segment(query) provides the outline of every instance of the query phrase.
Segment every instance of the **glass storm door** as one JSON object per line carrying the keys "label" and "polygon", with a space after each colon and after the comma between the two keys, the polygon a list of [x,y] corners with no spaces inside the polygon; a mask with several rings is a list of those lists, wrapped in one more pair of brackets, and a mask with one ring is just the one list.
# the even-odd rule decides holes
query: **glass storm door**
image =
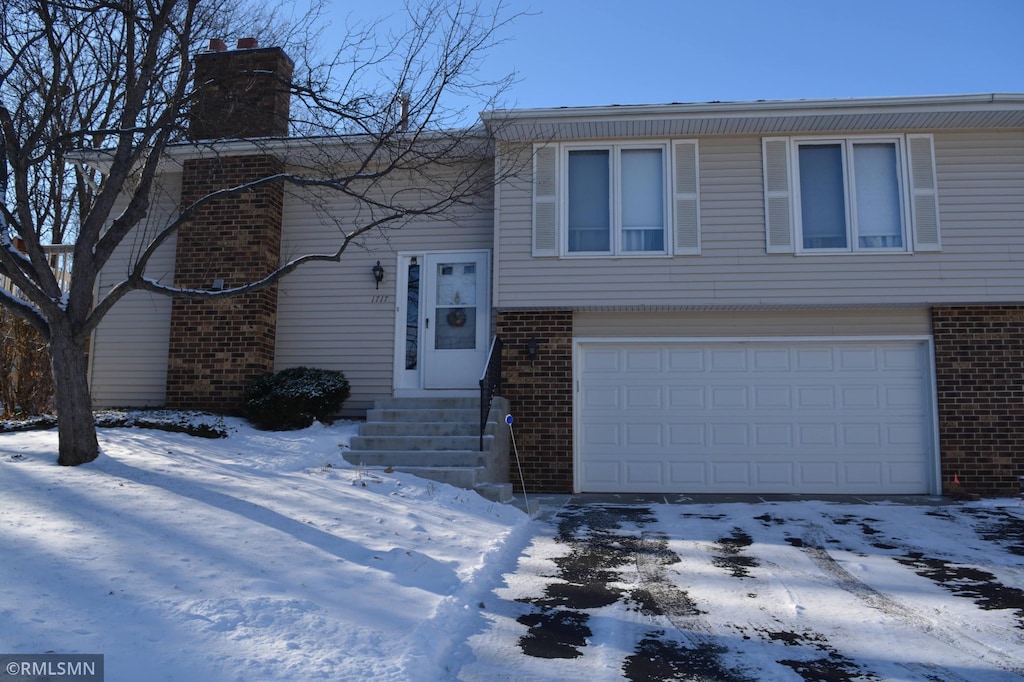
{"label": "glass storm door", "polygon": [[489,318],[489,259],[486,251],[448,254],[429,254],[423,259],[422,280],[423,328],[422,332],[423,388],[446,389],[476,388],[486,359]]}

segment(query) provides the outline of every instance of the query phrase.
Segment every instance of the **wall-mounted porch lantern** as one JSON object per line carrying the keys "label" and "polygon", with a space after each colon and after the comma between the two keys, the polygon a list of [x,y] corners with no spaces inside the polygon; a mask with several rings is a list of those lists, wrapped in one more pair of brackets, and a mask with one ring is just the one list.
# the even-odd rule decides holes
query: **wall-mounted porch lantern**
{"label": "wall-mounted porch lantern", "polygon": [[539,343],[536,338],[532,338],[527,342],[526,350],[531,362],[531,366],[534,365],[539,348]]}
{"label": "wall-mounted porch lantern", "polygon": [[375,280],[376,286],[375,288],[379,289],[379,284],[383,281],[384,275],[384,269],[381,265],[380,261],[378,260],[375,266],[372,267],[371,271],[373,276]]}

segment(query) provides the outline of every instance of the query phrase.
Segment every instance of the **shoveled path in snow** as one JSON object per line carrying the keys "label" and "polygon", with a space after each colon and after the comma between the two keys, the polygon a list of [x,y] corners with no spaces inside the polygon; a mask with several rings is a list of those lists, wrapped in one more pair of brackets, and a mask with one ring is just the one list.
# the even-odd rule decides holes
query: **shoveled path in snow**
{"label": "shoveled path in snow", "polygon": [[568,504],[549,517],[534,521],[535,536],[515,567],[479,605],[488,627],[470,638],[472,653],[453,674],[459,680],[972,680],[1024,680],[1024,508],[1018,500],[968,505],[837,504],[811,501],[749,504]]}

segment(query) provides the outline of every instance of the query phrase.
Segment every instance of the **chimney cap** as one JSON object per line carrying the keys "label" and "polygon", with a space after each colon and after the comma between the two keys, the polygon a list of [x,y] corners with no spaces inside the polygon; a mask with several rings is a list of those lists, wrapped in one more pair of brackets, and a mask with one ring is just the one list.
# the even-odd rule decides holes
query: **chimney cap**
{"label": "chimney cap", "polygon": [[237,49],[253,49],[258,48],[258,39],[254,37],[248,37],[244,38],[239,38],[237,41]]}

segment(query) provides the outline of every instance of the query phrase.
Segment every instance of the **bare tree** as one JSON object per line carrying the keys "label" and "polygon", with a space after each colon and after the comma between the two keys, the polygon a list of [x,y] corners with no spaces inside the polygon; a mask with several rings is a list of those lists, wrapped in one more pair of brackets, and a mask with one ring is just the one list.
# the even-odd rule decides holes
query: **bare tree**
{"label": "bare tree", "polygon": [[[317,57],[314,49],[323,7],[316,5],[296,15],[284,11],[270,15],[239,0],[0,0],[0,194],[0,274],[9,278],[19,293],[0,292],[0,305],[28,322],[49,343],[59,427],[59,464],[78,465],[99,455],[87,376],[86,342],[104,315],[131,290],[144,289],[175,297],[214,299],[242,295],[268,287],[306,262],[340,259],[343,252],[368,232],[397,227],[414,215],[438,215],[491,187],[496,178],[480,147],[489,143],[480,130],[467,126],[466,110],[488,108],[510,83],[509,78],[489,81],[479,78],[480,60],[510,20],[500,1],[488,8],[455,0],[425,0],[409,7],[408,30],[381,36],[378,23],[345,28],[338,49],[326,58]],[[287,48],[302,66],[288,84],[292,94],[292,138],[249,142],[286,160],[282,171],[197,196],[146,238],[124,279],[95,300],[97,276],[123,242],[148,220],[161,166],[191,148],[215,155],[221,147],[188,130],[203,84],[195,82],[191,57],[212,37],[225,36],[228,27]],[[365,207],[359,224],[339,225],[339,242],[325,253],[300,254],[253,281],[221,291],[179,288],[146,276],[146,265],[161,244],[207,205],[271,182],[304,189],[306,197],[338,192]],[[412,201],[405,194],[374,191],[389,175],[413,185],[439,163],[458,169],[441,188],[432,176]],[[75,242],[70,279],[59,281],[46,258],[45,245]]]}

